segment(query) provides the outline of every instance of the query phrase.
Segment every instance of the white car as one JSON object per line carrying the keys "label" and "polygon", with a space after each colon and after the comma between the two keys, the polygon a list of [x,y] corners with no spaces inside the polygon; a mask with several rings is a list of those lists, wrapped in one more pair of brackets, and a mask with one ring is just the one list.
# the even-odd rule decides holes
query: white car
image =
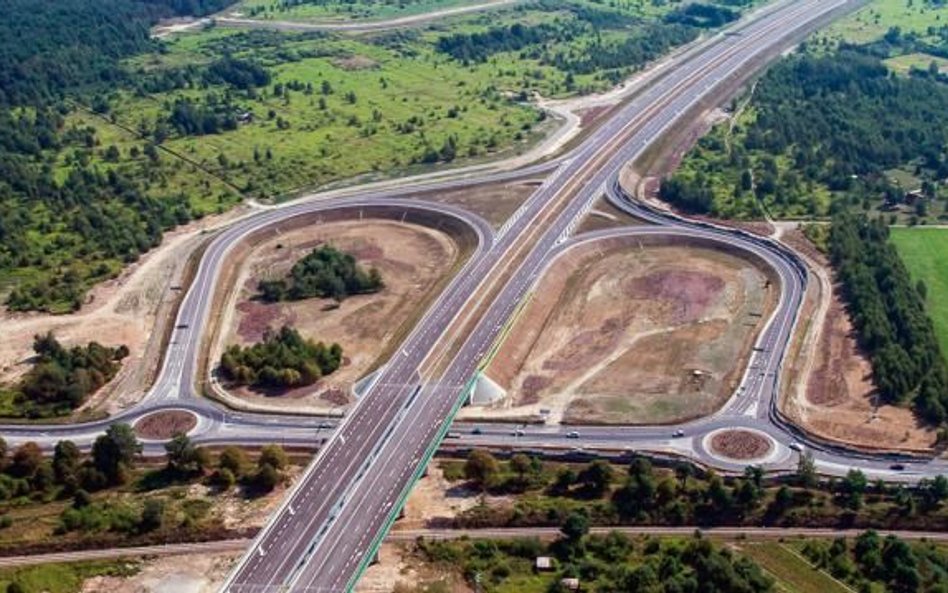
{"label": "white car", "polygon": [[788,445],[790,449],[795,451],[802,452],[804,447],[801,443],[794,441]]}

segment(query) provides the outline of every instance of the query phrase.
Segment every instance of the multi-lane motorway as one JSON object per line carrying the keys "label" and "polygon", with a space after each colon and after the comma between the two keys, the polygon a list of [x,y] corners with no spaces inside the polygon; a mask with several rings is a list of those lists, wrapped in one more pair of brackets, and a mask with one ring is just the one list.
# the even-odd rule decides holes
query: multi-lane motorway
{"label": "multi-lane motorway", "polygon": [[[677,427],[584,428],[575,443],[590,451],[634,449],[670,452],[730,470],[740,465],[715,456],[704,446],[709,434],[722,428],[741,426],[768,435],[776,445],[764,464],[770,469],[792,468],[796,454],[786,446],[795,439],[813,447],[820,469],[839,474],[854,465],[891,478],[929,475],[946,469],[939,460],[909,462],[909,471],[893,475],[886,459],[815,444],[781,419],[776,406],[783,364],[807,283],[807,270],[797,256],[777,243],[739,231],[691,221],[641,205],[624,194],[616,179],[621,166],[639,156],[658,138],[734,76],[742,75],[833,13],[857,5],[859,0],[801,0],[780,2],[680,58],[673,69],[617,111],[576,148],[557,160],[522,171],[431,183],[422,188],[427,191],[549,173],[546,180],[497,233],[480,218],[461,209],[407,198],[422,191],[417,187],[358,194],[334,200],[305,201],[245,218],[216,235],[209,243],[180,309],[158,379],[140,405],[108,421],[67,426],[0,428],[11,444],[31,439],[47,446],[66,437],[86,446],[109,422],[134,420],[151,411],[176,407],[190,410],[201,419],[192,434],[195,441],[257,443],[276,440],[313,445],[328,437],[315,459],[224,586],[225,591],[341,591],[351,589],[470,388],[481,363],[516,310],[551,263],[572,248],[588,242],[652,236],[701,242],[746,251],[769,267],[780,291],[778,305],[758,338],[751,360],[734,396],[717,414]],[[426,211],[455,219],[477,237],[477,248],[334,430],[324,420],[228,412],[195,395],[201,357],[210,342],[206,335],[222,270],[236,245],[253,234],[303,217],[328,220],[349,215],[395,216]],[[523,428],[493,425],[471,434],[463,430],[462,446],[484,445],[538,449],[564,445],[564,430],[558,427]],[[652,224],[574,236],[578,223],[603,194],[618,207]],[[477,317],[463,336],[445,331],[470,312]],[[159,451],[160,443],[148,443],[148,451]]]}

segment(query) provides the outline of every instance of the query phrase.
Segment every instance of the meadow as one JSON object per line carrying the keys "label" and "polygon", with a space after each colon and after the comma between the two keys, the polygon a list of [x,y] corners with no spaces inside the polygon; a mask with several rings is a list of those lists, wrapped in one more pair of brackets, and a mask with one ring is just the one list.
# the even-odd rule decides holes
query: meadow
{"label": "meadow", "polygon": [[944,299],[948,292],[948,229],[915,227],[913,228],[892,228],[891,239],[896,246],[900,256],[914,279],[922,281],[926,288],[926,301],[943,354],[948,354],[948,308],[945,304]]}

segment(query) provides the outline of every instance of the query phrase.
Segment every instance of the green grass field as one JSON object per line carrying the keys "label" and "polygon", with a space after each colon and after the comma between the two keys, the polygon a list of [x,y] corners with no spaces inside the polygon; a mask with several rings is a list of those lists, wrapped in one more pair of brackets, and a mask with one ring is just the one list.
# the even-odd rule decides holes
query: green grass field
{"label": "green grass field", "polygon": [[0,570],[0,590],[7,591],[10,583],[17,583],[25,593],[77,593],[82,590],[84,581],[95,576],[130,576],[138,572],[140,563],[131,561],[97,561],[93,562],[47,564],[20,568]]}
{"label": "green grass field", "polygon": [[829,27],[815,35],[816,39],[842,40],[854,43],[866,43],[879,39],[892,27],[900,27],[903,33],[913,32],[924,36],[929,26],[940,26],[948,24],[948,5],[937,7],[929,6],[922,0],[873,0],[860,10],[836,22]]}
{"label": "green grass field", "polygon": [[760,542],[756,543],[743,543],[739,546],[740,552],[751,559],[775,579],[777,589],[789,593],[852,593],[849,589],[828,575],[816,569],[792,548],[777,542]]}
{"label": "green grass field", "polygon": [[893,228],[891,237],[913,278],[922,280],[927,286],[927,303],[943,353],[948,355],[948,305],[944,302],[948,295],[948,229],[915,227],[915,228]]}

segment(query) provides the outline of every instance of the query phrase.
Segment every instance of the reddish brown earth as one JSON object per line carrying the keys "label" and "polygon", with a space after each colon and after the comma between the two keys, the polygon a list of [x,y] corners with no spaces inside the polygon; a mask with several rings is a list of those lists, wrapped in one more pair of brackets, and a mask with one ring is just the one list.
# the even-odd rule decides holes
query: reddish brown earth
{"label": "reddish brown earth", "polygon": [[711,448],[713,452],[728,458],[738,460],[749,460],[761,458],[769,453],[773,445],[770,440],[757,433],[744,430],[730,430],[715,434],[711,440]]}
{"label": "reddish brown earth", "polygon": [[193,413],[179,410],[152,413],[142,418],[134,424],[134,430],[139,437],[147,439],[158,440],[170,439],[176,434],[186,434],[197,426],[197,419]]}

